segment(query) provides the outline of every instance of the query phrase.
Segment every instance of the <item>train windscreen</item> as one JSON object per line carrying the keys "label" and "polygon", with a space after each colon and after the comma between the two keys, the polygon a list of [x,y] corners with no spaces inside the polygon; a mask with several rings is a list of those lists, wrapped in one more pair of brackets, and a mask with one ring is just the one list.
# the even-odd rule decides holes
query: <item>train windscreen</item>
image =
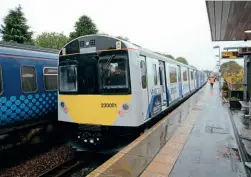
{"label": "train windscreen", "polygon": [[101,89],[123,88],[128,88],[128,79],[127,64],[126,60],[122,59],[115,59],[109,63],[107,63],[108,61],[103,59],[99,61],[99,65],[100,81],[100,85]]}
{"label": "train windscreen", "polygon": [[59,66],[60,78],[60,91],[63,92],[76,92],[78,91],[77,80],[77,66],[75,65],[71,65],[67,66]]}
{"label": "train windscreen", "polygon": [[59,85],[60,83],[59,92],[62,94],[126,94],[130,93],[129,72],[129,64],[127,55],[124,51],[120,52],[116,51],[110,51],[106,52],[87,54],[83,54],[72,56],[62,56],[60,60],[59,67]]}

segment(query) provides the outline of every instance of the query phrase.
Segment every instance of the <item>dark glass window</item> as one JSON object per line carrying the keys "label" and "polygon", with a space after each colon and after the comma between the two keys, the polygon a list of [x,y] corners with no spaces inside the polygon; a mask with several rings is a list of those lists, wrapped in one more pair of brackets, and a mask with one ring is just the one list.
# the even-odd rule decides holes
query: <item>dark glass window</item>
{"label": "dark glass window", "polygon": [[147,70],[145,61],[141,60],[140,64],[141,70],[141,77],[142,87],[144,90],[147,86],[147,79],[146,81],[147,77],[146,79],[147,75]]}
{"label": "dark glass window", "polygon": [[183,81],[187,81],[187,70],[186,70],[184,71],[183,72]]}
{"label": "dark glass window", "polygon": [[193,71],[190,71],[191,79],[192,81],[193,79]]}
{"label": "dark glass window", "polygon": [[58,75],[58,70],[57,68],[53,68],[47,67],[45,68],[44,69],[44,86],[45,90],[50,91],[57,90],[57,85],[58,81],[57,83]]}
{"label": "dark glass window", "polygon": [[77,92],[78,90],[77,73],[77,66],[75,65],[68,65],[64,66],[60,66],[59,68],[60,76],[60,86],[59,88],[61,92]]}
{"label": "dark glass window", "polygon": [[28,66],[23,66],[21,69],[21,85],[22,91],[27,93],[28,92],[36,92],[37,90],[36,73],[36,69],[34,67]]}
{"label": "dark glass window", "polygon": [[163,85],[163,80],[162,69],[164,68],[159,67],[159,71],[160,79],[160,85]]}
{"label": "dark glass window", "polygon": [[153,64],[153,71],[154,81],[154,85],[157,85],[157,69],[156,64]]}
{"label": "dark glass window", "polygon": [[60,56],[58,76],[59,84],[59,92],[62,94],[127,94],[131,93],[130,87],[130,83],[129,64],[127,51],[101,51],[103,52],[86,54],[66,56]]}
{"label": "dark glass window", "polygon": [[177,75],[176,68],[173,67],[169,67],[169,71],[170,83],[177,83]]}
{"label": "dark glass window", "polygon": [[115,60],[107,64],[106,60],[105,62],[101,61],[99,63],[100,76],[101,88],[128,88],[128,77],[127,64],[126,60],[122,59],[113,59]]}

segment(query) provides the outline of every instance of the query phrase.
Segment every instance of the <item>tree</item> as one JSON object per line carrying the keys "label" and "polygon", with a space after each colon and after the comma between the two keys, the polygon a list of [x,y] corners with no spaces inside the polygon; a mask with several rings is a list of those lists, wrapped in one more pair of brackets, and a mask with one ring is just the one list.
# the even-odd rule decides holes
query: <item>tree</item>
{"label": "tree", "polygon": [[54,32],[50,33],[44,32],[42,34],[38,35],[35,41],[35,45],[42,47],[56,49],[60,49],[69,41],[68,37],[63,34],[64,33],[58,33]]}
{"label": "tree", "polygon": [[228,61],[230,62],[223,63],[220,68],[222,73],[226,72],[229,73],[236,73],[236,74],[240,72],[243,67],[239,65],[239,64],[234,61]]}
{"label": "tree", "polygon": [[117,36],[116,38],[126,41],[130,42],[129,38],[127,37]]}
{"label": "tree", "polygon": [[80,36],[93,34],[97,34],[98,32],[98,30],[95,23],[93,22],[91,18],[85,15],[82,15],[75,24],[75,31],[70,33],[70,38],[73,39],[74,39]]}
{"label": "tree", "polygon": [[5,16],[4,21],[4,25],[1,25],[0,33],[2,33],[2,37],[3,41],[15,42],[20,43],[25,43],[32,44],[32,38],[33,32],[31,31],[29,31],[29,26],[25,23],[27,23],[27,21],[22,10],[22,8],[20,4],[19,6],[14,9],[15,10],[10,10],[7,16]]}
{"label": "tree", "polygon": [[228,83],[233,84],[231,89],[234,90],[243,90],[244,86],[243,87],[244,79],[244,68],[234,61],[228,61],[230,62],[223,63],[221,66],[221,73],[223,73],[223,77]]}
{"label": "tree", "polygon": [[188,64],[187,60],[185,58],[181,57],[177,57],[176,60],[176,61],[186,64]]}
{"label": "tree", "polygon": [[108,33],[100,32],[96,34],[102,35],[105,35],[110,36]]}

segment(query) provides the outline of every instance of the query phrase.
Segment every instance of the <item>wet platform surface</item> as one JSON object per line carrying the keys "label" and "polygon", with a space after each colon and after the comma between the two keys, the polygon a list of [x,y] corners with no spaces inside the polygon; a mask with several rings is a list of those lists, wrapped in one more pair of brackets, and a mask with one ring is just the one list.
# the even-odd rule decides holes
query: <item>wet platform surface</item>
{"label": "wet platform surface", "polygon": [[[240,158],[236,150],[237,146],[230,118],[228,112],[228,107],[222,104],[217,82],[212,90],[208,84],[203,88],[204,93],[190,114],[187,120],[182,123],[175,133],[176,139],[172,137],[170,139],[149,165],[141,176],[142,177],[152,177],[156,176],[163,177],[169,176],[170,177],[220,177],[225,176],[229,177],[246,176],[243,164],[240,160]],[[184,127],[189,126],[191,127],[191,131],[179,131]],[[177,141],[179,137],[186,136],[185,140]]]}
{"label": "wet platform surface", "polygon": [[230,177],[237,176],[242,177],[246,176],[243,163],[240,160],[237,149],[237,145],[228,110],[227,104],[222,104],[219,92],[218,83],[216,83],[213,89],[207,84],[186,101],[134,141],[92,172],[88,177],[148,177],[210,177],[208,176],[220,177],[225,176]]}

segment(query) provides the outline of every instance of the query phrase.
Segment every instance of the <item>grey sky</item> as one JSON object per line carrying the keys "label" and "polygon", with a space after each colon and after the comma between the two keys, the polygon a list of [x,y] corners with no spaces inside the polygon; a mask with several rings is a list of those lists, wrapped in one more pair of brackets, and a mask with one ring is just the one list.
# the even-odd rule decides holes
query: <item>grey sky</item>
{"label": "grey sky", "polygon": [[[189,1],[185,0],[179,1],[156,0],[152,1],[140,0],[130,0],[124,1],[108,0],[104,1],[98,0],[75,0],[71,1],[53,0],[1,0],[0,5],[0,25],[3,21],[3,17],[7,14],[9,9],[21,4],[32,30],[36,32],[35,35],[45,31],[50,32],[62,32],[68,35],[74,28],[74,24],[81,15],[85,14],[91,17],[96,24],[99,30],[114,36],[120,35],[129,37],[132,42],[155,51],[167,53],[176,56],[174,57],[182,56],[186,58],[190,64],[202,69],[214,69],[217,59],[214,55],[215,51],[211,47],[215,45],[211,41],[208,19],[204,0],[195,0]],[[224,45],[235,45],[225,43]]]}

